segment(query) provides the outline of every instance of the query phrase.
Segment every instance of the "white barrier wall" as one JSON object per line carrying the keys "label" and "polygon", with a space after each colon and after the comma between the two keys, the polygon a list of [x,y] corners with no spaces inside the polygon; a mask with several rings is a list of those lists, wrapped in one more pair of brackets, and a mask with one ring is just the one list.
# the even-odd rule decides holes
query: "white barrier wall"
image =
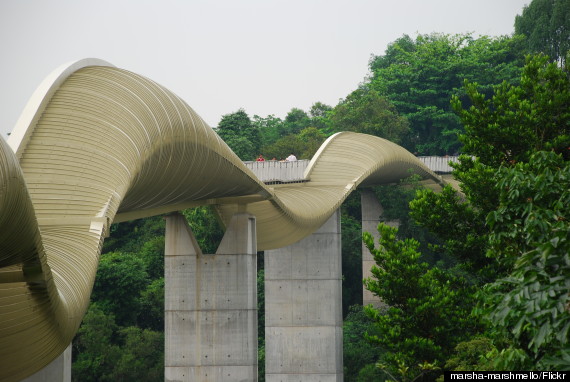
{"label": "white barrier wall", "polygon": [[267,183],[278,182],[282,182],[284,183],[305,181],[304,173],[310,161],[308,160],[300,160],[288,162],[288,161],[280,162],[282,161],[269,161],[264,161],[243,162],[261,181]]}

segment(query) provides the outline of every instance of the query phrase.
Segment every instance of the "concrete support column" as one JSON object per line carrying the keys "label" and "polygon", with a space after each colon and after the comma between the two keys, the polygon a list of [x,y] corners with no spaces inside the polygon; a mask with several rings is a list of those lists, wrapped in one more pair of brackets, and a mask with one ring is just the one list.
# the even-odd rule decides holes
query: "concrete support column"
{"label": "concrete support column", "polygon": [[232,218],[224,237],[215,255],[202,254],[194,236],[184,217],[179,214],[166,217],[165,286],[165,381],[220,382],[257,381],[257,339],[256,244],[255,217],[245,213],[238,213]]}
{"label": "concrete support column", "polygon": [[[373,191],[364,189],[361,192],[362,229],[362,232],[369,232],[374,238],[376,243],[378,243],[379,235],[377,228],[383,214],[383,208]],[[375,262],[370,252],[363,241],[362,244],[362,264],[363,278],[369,278],[371,275],[371,269]],[[382,308],[385,304],[376,296],[375,296],[363,286],[363,305],[371,304],[378,308]],[[392,221],[384,221],[385,224],[396,227],[399,225],[399,221],[396,220]]]}
{"label": "concrete support column", "polygon": [[342,345],[341,237],[340,224],[340,214],[337,210],[330,219],[314,234],[290,246],[265,252],[265,300],[266,382],[339,382],[343,380]]}
{"label": "concrete support column", "polygon": [[62,354],[57,358],[41,370],[30,376],[22,380],[22,382],[71,382],[72,351],[72,345],[70,344]]}

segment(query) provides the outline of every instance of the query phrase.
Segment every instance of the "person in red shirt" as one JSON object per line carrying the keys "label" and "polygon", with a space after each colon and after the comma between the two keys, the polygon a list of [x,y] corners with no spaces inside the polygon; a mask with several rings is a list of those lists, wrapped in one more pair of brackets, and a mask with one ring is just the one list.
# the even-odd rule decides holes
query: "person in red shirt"
{"label": "person in red shirt", "polygon": [[260,154],[258,158],[257,157],[256,161],[265,161],[265,159],[264,159],[262,154]]}

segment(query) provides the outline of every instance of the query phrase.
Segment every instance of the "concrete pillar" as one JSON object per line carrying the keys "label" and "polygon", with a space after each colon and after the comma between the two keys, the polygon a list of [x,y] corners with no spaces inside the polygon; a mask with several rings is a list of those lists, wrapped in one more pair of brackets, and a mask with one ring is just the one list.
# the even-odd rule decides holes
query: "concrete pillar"
{"label": "concrete pillar", "polygon": [[[369,232],[374,237],[376,245],[378,243],[379,235],[377,227],[383,214],[383,208],[373,191],[364,189],[361,192],[362,229],[362,232]],[[370,252],[363,241],[362,244],[362,264],[363,278],[369,278],[371,275],[371,269],[375,262]],[[373,304],[376,308],[383,308],[385,305],[380,299],[380,298],[374,295],[363,286],[363,305]],[[391,226],[397,227],[400,223],[396,220],[392,221],[385,221],[384,223]]]}
{"label": "concrete pillar", "polygon": [[255,217],[245,213],[238,213],[232,218],[224,237],[215,255],[202,254],[194,236],[184,217],[178,214],[168,216],[166,220],[165,281],[165,381],[219,382],[246,381],[257,381],[257,340],[256,243]]}
{"label": "concrete pillar", "polygon": [[71,343],[62,354],[57,358],[41,370],[29,377],[22,380],[22,382],[71,382],[72,349]]}
{"label": "concrete pillar", "polygon": [[340,221],[340,214],[337,210],[333,215],[317,232],[295,244],[277,250],[265,251],[265,320],[266,382],[272,382],[334,382],[343,381],[342,344],[341,240]]}

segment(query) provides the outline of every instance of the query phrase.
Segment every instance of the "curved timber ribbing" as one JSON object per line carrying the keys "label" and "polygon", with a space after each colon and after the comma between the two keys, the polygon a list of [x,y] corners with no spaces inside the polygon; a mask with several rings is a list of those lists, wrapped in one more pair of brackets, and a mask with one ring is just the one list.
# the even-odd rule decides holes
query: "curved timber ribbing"
{"label": "curved timber ribbing", "polygon": [[399,146],[380,138],[354,133],[339,133],[327,140],[312,160],[306,174],[309,182],[267,187],[254,175],[203,120],[177,96],[149,79],[98,60],[84,60],[62,68],[46,80],[34,96],[7,144],[0,139],[0,380],[19,380],[45,366],[66,348],[77,330],[88,305],[103,240],[111,222],[148,216],[205,204],[214,205],[225,223],[239,210],[246,210],[257,217],[258,250],[278,248],[297,241],[319,228],[340,205],[350,192],[360,185],[390,183],[407,176],[410,167],[425,178],[439,179],[411,154]]}

